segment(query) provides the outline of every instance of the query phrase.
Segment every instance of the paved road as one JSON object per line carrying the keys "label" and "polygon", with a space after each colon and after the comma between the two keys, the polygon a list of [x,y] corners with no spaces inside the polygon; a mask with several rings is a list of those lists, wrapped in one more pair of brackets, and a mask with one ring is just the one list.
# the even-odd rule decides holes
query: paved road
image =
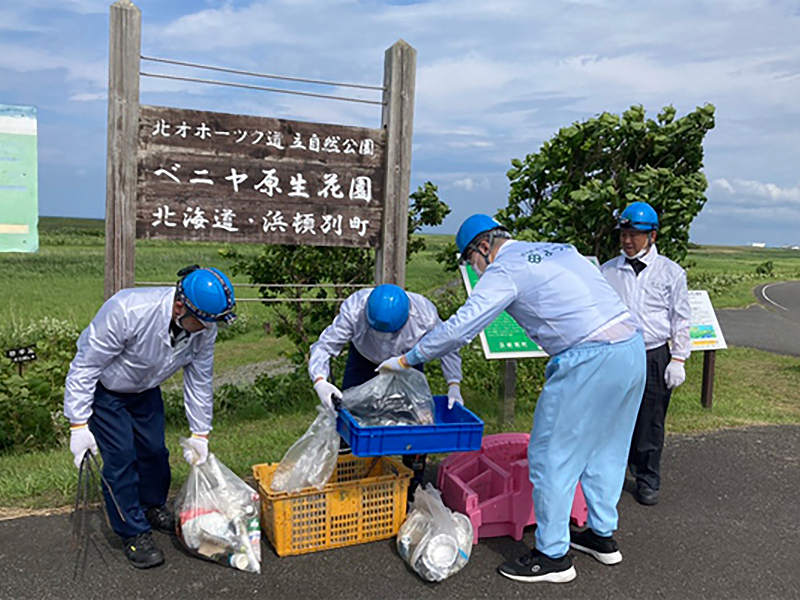
{"label": "paved road", "polygon": [[751,347],[771,352],[800,357],[800,281],[767,284],[759,286],[753,291],[759,303],[744,309],[724,309],[716,311],[719,322],[728,345]]}
{"label": "paved road", "polygon": [[126,565],[119,542],[97,534],[83,569],[75,577],[76,553],[70,542],[69,516],[30,517],[0,522],[0,599],[122,599],[245,598],[419,599],[504,598],[682,599],[797,598],[800,588],[797,541],[800,537],[800,497],[797,493],[800,476],[800,426],[777,426],[723,431],[697,436],[669,436],[663,459],[664,481],[661,505],[642,508],[625,492],[620,502],[621,523],[618,535],[625,560],[619,566],[607,567],[582,554],[574,558],[579,577],[571,584],[522,584],[501,578],[494,570],[497,564],[525,550],[522,544],[506,537],[483,541],[474,548],[472,559],[462,572],[440,584],[425,583],[405,567],[391,540],[301,556],[278,558],[266,543],[261,575],[239,572],[189,557],[165,536],[156,534],[167,555],[167,565],[150,571],[138,571]]}

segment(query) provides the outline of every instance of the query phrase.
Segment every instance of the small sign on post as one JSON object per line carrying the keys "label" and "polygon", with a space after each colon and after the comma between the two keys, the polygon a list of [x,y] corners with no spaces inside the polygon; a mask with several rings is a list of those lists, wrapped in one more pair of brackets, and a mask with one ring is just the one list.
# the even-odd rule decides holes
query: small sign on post
{"label": "small sign on post", "polygon": [[35,345],[31,345],[31,346],[7,349],[4,355],[14,363],[18,365],[19,375],[22,376],[23,372],[23,365],[26,363],[37,359],[35,351]]}
{"label": "small sign on post", "polygon": [[697,290],[688,292],[691,314],[690,336],[692,352],[700,351],[704,353],[703,373],[701,391],[701,403],[703,408],[711,409],[713,404],[713,393],[715,370],[715,350],[728,348],[726,344],[707,291]]}

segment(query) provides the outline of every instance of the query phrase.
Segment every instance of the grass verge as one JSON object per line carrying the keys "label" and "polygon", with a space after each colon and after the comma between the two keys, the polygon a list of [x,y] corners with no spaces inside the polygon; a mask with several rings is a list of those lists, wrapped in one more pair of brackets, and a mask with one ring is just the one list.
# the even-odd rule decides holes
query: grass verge
{"label": "grass verge", "polygon": [[[732,348],[717,354],[713,411],[704,410],[700,404],[700,386],[702,378],[702,356],[695,356],[687,362],[687,382],[673,394],[667,425],[670,433],[684,433],[763,424],[800,424],[800,364],[796,359],[745,348]],[[217,420],[212,438],[212,451],[237,474],[249,479],[252,464],[278,461],[286,450],[306,429],[316,415],[314,397],[309,393],[309,400],[290,414],[261,411],[251,411],[233,418]],[[74,496],[76,474],[69,450],[65,447],[59,450],[0,456],[0,507],[44,508],[69,504]],[[532,423],[531,399],[519,398],[515,423],[507,428],[499,424],[499,403],[495,398],[475,397],[464,389],[468,406],[485,421],[485,434],[507,431],[529,431]],[[173,467],[173,493],[184,482],[189,470],[181,458],[179,438],[187,433],[184,428],[170,428],[166,441],[172,453],[170,461]]]}

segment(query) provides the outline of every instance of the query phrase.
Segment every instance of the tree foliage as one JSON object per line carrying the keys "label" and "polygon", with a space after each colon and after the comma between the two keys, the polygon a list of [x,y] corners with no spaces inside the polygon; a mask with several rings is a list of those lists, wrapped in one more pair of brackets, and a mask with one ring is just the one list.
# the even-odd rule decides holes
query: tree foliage
{"label": "tree foliage", "polygon": [[[373,249],[286,245],[265,245],[260,254],[254,257],[243,256],[234,249],[225,250],[224,255],[233,261],[233,274],[246,273],[252,283],[293,285],[297,287],[284,288],[262,287],[258,291],[262,298],[271,300],[280,299],[285,302],[272,303],[276,320],[272,324],[275,335],[288,337],[294,347],[290,357],[298,365],[307,360],[309,347],[327,325],[331,324],[341,302],[361,285],[373,283],[375,264],[375,253]],[[449,207],[439,199],[437,186],[428,181],[410,196],[408,226],[409,238],[407,248],[407,258],[425,248],[425,241],[414,234],[424,226],[438,226],[450,211]],[[310,287],[317,284],[338,284],[346,287]]]}
{"label": "tree foliage", "polygon": [[508,206],[498,212],[497,218],[519,239],[573,243],[582,254],[597,256],[602,263],[619,253],[619,240],[614,231],[618,214],[630,203],[638,200],[649,202],[659,214],[658,250],[679,263],[686,258],[689,240],[689,227],[706,202],[707,181],[703,173],[703,141],[706,133],[714,127],[714,105],[707,104],[678,119],[674,107],[668,105],[658,115],[656,120],[646,118],[644,107],[634,105],[620,116],[608,113],[562,128],[535,153],[527,155],[524,160],[514,159],[507,175],[511,186]]}

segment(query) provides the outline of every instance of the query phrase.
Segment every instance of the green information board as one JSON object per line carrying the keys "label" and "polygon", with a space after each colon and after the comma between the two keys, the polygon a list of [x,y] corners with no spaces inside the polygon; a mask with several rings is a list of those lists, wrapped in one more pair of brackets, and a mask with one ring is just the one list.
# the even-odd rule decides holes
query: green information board
{"label": "green information board", "polygon": [[38,185],[37,162],[37,124],[35,107],[0,105],[0,252],[34,252],[38,250]]}
{"label": "green information board", "polygon": [[[480,339],[486,359],[510,359],[548,356],[535,342],[531,340],[525,332],[510,315],[503,311],[480,335]],[[472,293],[472,290],[478,279],[477,275],[469,264],[460,268],[462,276],[468,295]]]}

